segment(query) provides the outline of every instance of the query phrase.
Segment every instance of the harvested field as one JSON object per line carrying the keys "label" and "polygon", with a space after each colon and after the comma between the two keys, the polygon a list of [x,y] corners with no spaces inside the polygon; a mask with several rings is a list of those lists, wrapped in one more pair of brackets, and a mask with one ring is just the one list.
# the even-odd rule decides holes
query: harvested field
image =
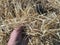
{"label": "harvested field", "polygon": [[13,30],[14,28],[21,24],[25,25],[26,27],[25,31],[24,29],[25,33],[24,31],[23,34],[26,33],[27,37],[25,38],[29,38],[29,40],[28,45],[60,45],[60,0],[0,0],[0,45],[7,45],[7,43],[9,39],[10,34]]}

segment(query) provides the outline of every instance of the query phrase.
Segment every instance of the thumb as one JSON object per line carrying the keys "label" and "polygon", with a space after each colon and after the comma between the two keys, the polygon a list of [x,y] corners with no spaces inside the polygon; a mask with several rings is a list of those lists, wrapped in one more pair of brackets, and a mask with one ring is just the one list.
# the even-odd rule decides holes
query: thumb
{"label": "thumb", "polygon": [[24,25],[23,27],[22,25],[18,27],[13,30],[10,36],[10,38],[7,45],[16,45],[16,41],[19,40],[20,42],[22,38],[21,37],[22,32]]}

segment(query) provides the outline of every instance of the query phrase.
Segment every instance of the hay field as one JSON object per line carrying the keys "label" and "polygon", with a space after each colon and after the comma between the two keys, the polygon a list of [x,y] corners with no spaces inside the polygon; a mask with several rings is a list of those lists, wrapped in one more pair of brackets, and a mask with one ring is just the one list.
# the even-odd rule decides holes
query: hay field
{"label": "hay field", "polygon": [[12,32],[14,28],[20,24],[24,24],[26,27],[25,32],[22,33],[26,33],[27,36],[28,34],[27,39],[29,35],[31,38],[29,38],[29,40],[28,45],[60,45],[60,0],[0,0],[0,45],[7,45],[8,40],[9,40],[10,33]]}

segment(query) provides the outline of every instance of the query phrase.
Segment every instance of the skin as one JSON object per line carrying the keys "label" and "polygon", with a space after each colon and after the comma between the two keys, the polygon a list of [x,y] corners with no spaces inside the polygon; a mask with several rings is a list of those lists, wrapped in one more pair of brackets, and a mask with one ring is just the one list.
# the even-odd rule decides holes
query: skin
{"label": "skin", "polygon": [[28,43],[28,38],[26,39],[25,40],[22,36],[22,32],[24,29],[23,30],[24,26],[22,25],[18,26],[20,27],[15,28],[12,32],[10,36],[10,38],[7,44],[8,45],[27,45]]}

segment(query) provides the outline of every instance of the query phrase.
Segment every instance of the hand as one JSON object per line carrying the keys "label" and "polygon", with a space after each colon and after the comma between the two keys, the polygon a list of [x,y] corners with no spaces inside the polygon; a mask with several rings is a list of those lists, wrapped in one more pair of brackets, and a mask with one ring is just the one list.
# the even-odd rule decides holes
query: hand
{"label": "hand", "polygon": [[[22,32],[24,30],[24,26],[22,25],[18,26],[20,27],[15,28],[12,32],[10,36],[10,38],[7,45],[27,45],[28,43],[28,38],[25,39],[24,37],[23,39]],[[24,36],[25,36],[25,35],[24,34]]]}

